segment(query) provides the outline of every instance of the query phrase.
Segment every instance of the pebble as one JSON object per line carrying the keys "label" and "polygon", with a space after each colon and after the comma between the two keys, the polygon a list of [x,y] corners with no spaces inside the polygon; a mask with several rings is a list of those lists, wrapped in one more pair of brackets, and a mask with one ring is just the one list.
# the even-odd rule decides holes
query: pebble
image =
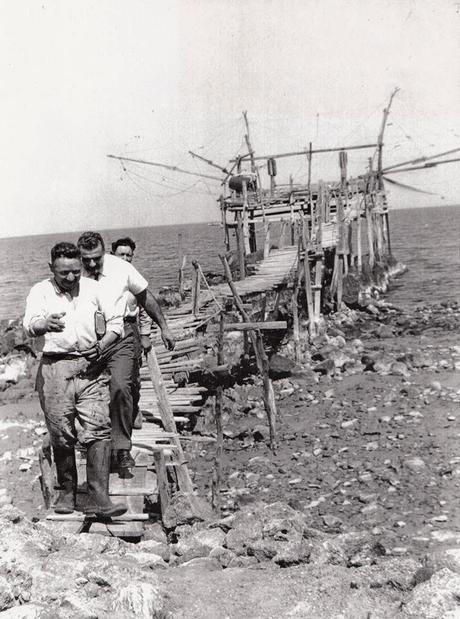
{"label": "pebble", "polygon": [[341,427],[345,429],[353,426],[357,423],[358,419],[356,418],[354,418],[354,419],[342,422],[341,425]]}
{"label": "pebble", "polygon": [[425,463],[421,458],[417,457],[413,457],[404,461],[404,466],[414,471],[418,471],[425,468],[426,467]]}
{"label": "pebble", "polygon": [[302,482],[302,478],[301,477],[297,477],[297,478],[292,479],[287,482],[291,485],[294,485]]}
{"label": "pebble", "polygon": [[408,548],[406,547],[394,547],[391,549],[391,553],[394,555],[396,555],[400,556],[408,553]]}

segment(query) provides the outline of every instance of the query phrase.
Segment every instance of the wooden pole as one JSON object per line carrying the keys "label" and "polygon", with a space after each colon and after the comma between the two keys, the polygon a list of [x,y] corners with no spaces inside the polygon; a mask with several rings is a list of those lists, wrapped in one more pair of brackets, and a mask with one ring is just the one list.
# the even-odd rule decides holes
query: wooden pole
{"label": "wooden pole", "polygon": [[181,299],[184,299],[185,295],[184,290],[184,276],[186,261],[186,256],[183,252],[183,246],[182,235],[183,234],[179,233],[178,238],[178,254],[179,266],[178,281],[179,279],[178,285],[178,289]]}
{"label": "wooden pole", "polygon": [[196,260],[191,262],[194,268],[194,278],[192,292],[192,310],[193,314],[197,315],[199,311],[200,305],[200,277],[199,266]]}
{"label": "wooden pole", "polygon": [[[313,154],[322,153],[337,152],[343,150],[352,150],[374,148],[378,146],[377,142],[372,144],[368,144],[352,146],[346,146],[330,148],[317,149],[310,151]],[[302,150],[302,151],[264,155],[253,157],[254,161],[263,159],[274,158],[280,158],[287,157],[304,155],[308,153],[308,150]],[[250,158],[250,153],[241,157],[242,160]],[[229,161],[234,162],[238,160],[236,158]]]}
{"label": "wooden pole", "polygon": [[185,456],[177,433],[177,429],[173,413],[172,407],[169,400],[167,390],[164,384],[157,358],[153,347],[146,355],[151,380],[157,396],[159,410],[163,426],[166,432],[174,433],[170,440],[175,446],[177,466],[176,469],[179,487],[181,491],[190,494],[193,492],[193,486],[187,466]]}
{"label": "wooden pole", "polygon": [[236,231],[237,247],[238,256],[239,272],[239,279],[241,280],[245,279],[246,275],[245,256],[245,252],[243,226],[242,216],[241,211],[237,211],[236,215],[237,223]]}
{"label": "wooden pole", "polygon": [[222,224],[223,228],[224,243],[227,252],[230,251],[230,245],[229,230],[227,225],[227,221],[225,201],[223,196],[221,195],[219,199],[221,211]]}
{"label": "wooden pole", "polygon": [[243,206],[243,235],[245,254],[248,255],[251,251],[249,237],[248,210],[248,199],[247,182],[243,180],[242,184]]}
{"label": "wooden pole", "polygon": [[264,221],[264,246],[263,255],[264,259],[268,257],[270,252],[270,230],[271,224],[269,220]]}
{"label": "wooden pole", "polygon": [[[216,389],[216,393],[214,405],[216,432],[216,441],[215,464],[213,475],[212,491],[213,505],[215,509],[220,510],[220,491],[222,475],[223,441],[222,409],[223,397],[223,389],[222,385],[218,385]],[[224,354],[223,350],[224,344],[224,315],[222,311],[220,315],[219,328],[219,335],[217,339],[217,359],[218,365],[224,365]]]}
{"label": "wooden pole", "polygon": [[308,317],[309,321],[309,333],[312,338],[315,334],[314,311],[313,294],[311,284],[311,276],[309,260],[309,249],[307,224],[302,218],[302,225],[303,229],[302,234],[302,239],[304,254],[303,262],[304,276],[304,282]]}
{"label": "wooden pole", "polygon": [[[250,337],[256,359],[257,366],[263,380],[263,398],[268,421],[270,436],[270,447],[274,452],[276,449],[276,418],[277,414],[273,386],[269,374],[269,362],[264,348],[262,336],[259,329],[248,331]],[[232,278],[230,268],[225,256],[219,255],[224,267],[226,279],[234,298],[236,306],[242,317],[245,322],[249,322],[249,317],[244,307],[244,305],[237,291]]]}

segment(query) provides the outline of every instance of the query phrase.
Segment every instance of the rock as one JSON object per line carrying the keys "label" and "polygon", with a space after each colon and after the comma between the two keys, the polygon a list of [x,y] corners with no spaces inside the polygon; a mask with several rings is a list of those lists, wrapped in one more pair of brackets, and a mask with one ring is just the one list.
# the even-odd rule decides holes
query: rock
{"label": "rock", "polygon": [[251,567],[258,564],[257,559],[253,556],[235,556],[228,565],[228,568],[244,568]]}
{"label": "rock", "polygon": [[138,550],[145,553],[152,553],[161,557],[164,561],[168,562],[170,557],[170,550],[168,544],[163,542],[152,539],[148,539],[140,542],[137,546]]}
{"label": "rock", "polygon": [[269,440],[270,434],[269,429],[267,425],[259,424],[252,429],[252,435],[255,441],[259,442],[260,441],[265,442]]}
{"label": "rock", "polygon": [[297,367],[295,363],[289,359],[279,354],[275,353],[270,357],[269,364],[269,377],[275,380],[290,377],[292,373],[296,371]]}
{"label": "rock", "polygon": [[426,464],[425,463],[421,458],[417,457],[413,457],[404,461],[403,464],[405,467],[415,472],[418,472],[426,468]]}
{"label": "rock", "polygon": [[397,362],[392,363],[391,366],[391,374],[393,375],[402,376],[406,378],[410,378],[410,373],[408,368],[406,364],[405,363],[396,361]]}
{"label": "rock", "polygon": [[207,557],[210,553],[212,549],[222,546],[227,535],[219,528],[203,529],[184,537],[180,537],[178,541],[174,546],[174,553],[180,558],[178,563],[183,563],[189,561],[194,558],[201,557]]}
{"label": "rock", "polygon": [[0,575],[0,612],[1,612],[9,608],[15,604],[14,592],[12,586],[4,576]]}
{"label": "rock", "polygon": [[446,568],[460,575],[460,547],[455,547],[451,548],[442,548],[434,551],[428,555],[426,563],[427,566],[434,571],[438,571],[443,568]]}
{"label": "rock", "polygon": [[189,524],[194,522],[211,520],[214,516],[211,506],[202,499],[194,495],[188,495],[182,492],[178,492],[172,498],[168,507],[163,515],[163,524],[167,529],[175,527],[180,524]]}
{"label": "rock", "polygon": [[446,568],[437,572],[427,581],[420,584],[415,587],[405,605],[404,610],[404,615],[409,618],[420,619],[422,618],[431,619],[454,617],[458,616],[458,600],[460,596],[460,576]]}
{"label": "rock", "polygon": [[167,544],[167,537],[162,525],[158,522],[146,526],[144,532],[143,541],[148,541],[152,540],[166,544]]}
{"label": "rock", "polygon": [[223,568],[226,568],[232,560],[236,555],[230,550],[226,548],[222,547],[217,547],[212,549],[209,555],[210,558],[217,559]]}
{"label": "rock", "polygon": [[218,559],[209,557],[196,557],[179,565],[180,568],[197,568],[201,570],[210,571],[215,571],[222,570],[222,566]]}
{"label": "rock", "polygon": [[162,616],[159,614],[164,612],[164,600],[157,580],[154,574],[149,574],[149,582],[134,581],[119,590],[113,603],[113,610],[123,616],[131,613],[136,617],[143,619],[150,619],[153,617]]}
{"label": "rock", "polygon": [[46,607],[34,604],[24,604],[20,606],[15,606],[9,609],[2,612],[2,619],[46,619],[47,615],[50,618],[49,611]]}
{"label": "rock", "polygon": [[144,568],[155,569],[165,569],[168,567],[166,563],[161,556],[155,554],[150,552],[136,552],[134,553],[126,553],[126,558],[132,558],[140,565]]}
{"label": "rock", "polygon": [[61,602],[59,607],[64,611],[66,617],[77,617],[83,619],[98,619],[99,613],[95,612],[89,603],[85,603],[80,597],[74,594],[67,594]]}

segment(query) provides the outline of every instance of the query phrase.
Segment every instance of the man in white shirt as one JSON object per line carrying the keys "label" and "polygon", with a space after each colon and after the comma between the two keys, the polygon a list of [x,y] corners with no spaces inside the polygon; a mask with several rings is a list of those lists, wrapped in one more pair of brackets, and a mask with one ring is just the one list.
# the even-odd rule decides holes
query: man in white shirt
{"label": "man in white shirt", "polygon": [[104,242],[100,234],[96,232],[86,232],[78,239],[77,244],[81,252],[84,271],[86,276],[97,280],[99,286],[124,302],[124,337],[107,350],[107,366],[110,372],[110,410],[112,425],[112,446],[120,472],[133,467],[135,463],[130,453],[132,445],[131,440],[134,418],[134,411],[132,391],[138,352],[138,344],[133,326],[137,321],[138,307],[130,307],[130,295],[134,296],[137,302],[160,327],[162,338],[167,349],[173,350],[175,343],[158,302],[148,288],[148,282],[130,263],[112,255],[106,254]]}
{"label": "man in white shirt", "polygon": [[[103,351],[123,335],[123,307],[120,302],[117,309],[114,299],[104,292],[95,282],[81,277],[82,269],[80,251],[71,243],[62,242],[52,247],[50,267],[53,276],[34,285],[27,298],[23,325],[28,334],[37,338],[42,355],[37,375],[36,385],[53,449],[60,491],[54,506],[56,513],[71,513],[75,508],[77,477],[74,446],[77,440],[87,448],[87,477],[88,499],[85,511],[103,518],[124,514],[127,508],[122,504],[112,504],[108,492],[110,461],[111,430],[110,425],[108,375],[100,361]],[[105,333],[96,334],[96,316],[102,320]]]}

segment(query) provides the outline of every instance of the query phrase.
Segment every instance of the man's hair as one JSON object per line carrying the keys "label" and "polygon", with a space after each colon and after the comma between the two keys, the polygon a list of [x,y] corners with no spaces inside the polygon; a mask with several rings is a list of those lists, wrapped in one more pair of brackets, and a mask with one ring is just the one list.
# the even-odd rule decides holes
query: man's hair
{"label": "man's hair", "polygon": [[77,244],[80,249],[88,250],[92,250],[96,249],[100,244],[105,251],[105,245],[102,236],[97,232],[91,231],[87,231],[82,234],[78,239]]}
{"label": "man's hair", "polygon": [[123,246],[129,246],[132,250],[134,254],[134,252],[136,248],[136,244],[132,238],[128,237],[123,237],[125,238],[120,238],[113,242],[112,241],[111,249],[112,247],[112,252],[114,255],[118,247]]}
{"label": "man's hair", "polygon": [[51,252],[51,261],[52,263],[59,258],[81,259],[81,254],[79,248],[75,244],[68,242],[61,242],[52,247]]}

